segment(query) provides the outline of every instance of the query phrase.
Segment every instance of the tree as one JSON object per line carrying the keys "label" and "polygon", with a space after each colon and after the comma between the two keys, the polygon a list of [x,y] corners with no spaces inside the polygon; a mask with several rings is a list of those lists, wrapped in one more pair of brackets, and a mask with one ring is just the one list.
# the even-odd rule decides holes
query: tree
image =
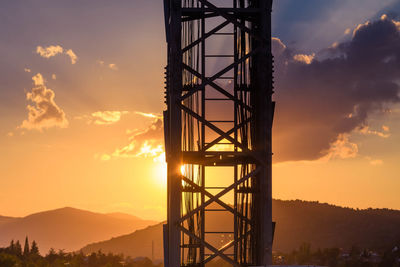
{"label": "tree", "polygon": [[46,259],[49,263],[53,264],[53,263],[57,258],[57,254],[55,250],[53,249],[55,248],[50,248],[50,249],[47,255],[46,254]]}
{"label": "tree", "polygon": [[0,266],[5,267],[9,267],[20,266],[20,260],[14,255],[7,254],[3,253],[0,253]]}
{"label": "tree", "polygon": [[18,239],[15,244],[14,253],[15,255],[19,257],[20,256],[22,255],[22,248],[20,243]]}
{"label": "tree", "polygon": [[26,236],[24,247],[23,254],[26,258],[29,254],[29,250],[30,252],[28,237]]}
{"label": "tree", "polygon": [[302,243],[300,247],[297,256],[297,260],[299,264],[303,264],[310,263],[312,254],[311,253],[311,245],[308,243]]}
{"label": "tree", "polygon": [[10,245],[9,244],[8,250],[10,254],[14,254],[15,249],[15,245],[14,240],[11,240]]}
{"label": "tree", "polygon": [[39,251],[38,246],[35,240],[33,240],[31,246],[30,254],[33,255],[39,255]]}

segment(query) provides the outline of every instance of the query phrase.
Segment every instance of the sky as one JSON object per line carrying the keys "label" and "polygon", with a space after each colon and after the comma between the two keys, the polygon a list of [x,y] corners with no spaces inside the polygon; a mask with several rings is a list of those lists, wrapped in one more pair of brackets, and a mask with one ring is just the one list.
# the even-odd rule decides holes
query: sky
{"label": "sky", "polygon": [[[87,0],[83,1],[47,0],[5,0],[0,3],[0,148],[0,215],[23,216],[35,212],[69,206],[100,212],[128,212],[147,219],[162,220],[166,218],[166,179],[163,147],[162,112],[165,108],[163,83],[166,58],[163,7],[161,0]],[[323,202],[354,208],[383,208],[400,209],[400,153],[400,95],[399,91],[400,45],[400,5],[393,0],[331,0],[278,0],[273,5],[273,51],[276,63],[275,70],[277,108],[274,121],[273,197],[281,199],[299,199]]]}

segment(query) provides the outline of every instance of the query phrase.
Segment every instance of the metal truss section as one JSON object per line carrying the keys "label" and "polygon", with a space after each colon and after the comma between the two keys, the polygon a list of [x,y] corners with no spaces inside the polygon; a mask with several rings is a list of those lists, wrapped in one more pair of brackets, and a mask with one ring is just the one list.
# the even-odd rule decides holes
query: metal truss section
{"label": "metal truss section", "polygon": [[[164,113],[165,146],[168,169],[168,212],[167,224],[164,228],[165,267],[192,266],[207,266],[215,261],[222,260],[233,266],[265,266],[271,264],[272,243],[273,239],[271,171],[272,160],[271,133],[274,109],[273,95],[273,61],[271,53],[271,14],[272,0],[164,0],[166,36],[168,47],[168,61],[166,69],[166,99],[167,109]],[[227,224],[217,229],[214,221],[221,219]]]}

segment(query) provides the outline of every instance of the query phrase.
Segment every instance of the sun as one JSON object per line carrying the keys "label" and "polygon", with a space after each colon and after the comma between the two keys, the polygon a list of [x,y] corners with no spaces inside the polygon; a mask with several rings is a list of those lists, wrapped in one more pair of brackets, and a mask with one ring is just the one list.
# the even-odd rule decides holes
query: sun
{"label": "sun", "polygon": [[[154,171],[155,181],[156,183],[165,187],[167,186],[167,164],[165,161],[165,153],[163,153],[153,159],[154,163]],[[180,167],[180,174],[184,176],[186,172],[186,169],[184,164],[183,163]]]}
{"label": "sun", "polygon": [[167,185],[167,165],[165,161],[165,153],[163,153],[158,156],[159,157],[154,158],[154,168],[155,172],[154,174],[156,178],[155,180],[157,184],[161,185],[162,187],[166,187]]}
{"label": "sun", "polygon": [[180,170],[181,174],[184,175],[185,175],[185,165],[181,165]]}

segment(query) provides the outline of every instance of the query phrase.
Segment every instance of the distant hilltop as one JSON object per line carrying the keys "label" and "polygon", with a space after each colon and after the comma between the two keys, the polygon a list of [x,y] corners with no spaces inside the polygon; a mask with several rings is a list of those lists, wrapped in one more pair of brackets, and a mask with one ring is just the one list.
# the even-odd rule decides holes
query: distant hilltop
{"label": "distant hilltop", "polygon": [[141,219],[135,216],[121,213],[102,214],[68,207],[64,208],[36,213],[21,218],[17,218],[0,216],[0,247],[4,247],[9,245],[11,240],[20,240],[22,243],[27,235],[30,240],[34,240],[38,243],[41,254],[47,253],[50,248],[66,250],[66,252],[78,250],[86,244],[103,240],[129,233],[156,223],[156,221],[150,221]]}
{"label": "distant hilltop", "polygon": [[[333,247],[344,248],[349,248],[355,245],[363,248],[384,249],[400,243],[400,211],[384,209],[374,209],[358,210],[314,202],[310,202],[298,200],[291,201],[273,200],[273,219],[277,222],[274,243],[274,251],[290,252],[298,247],[304,242],[310,243],[313,248],[329,248]],[[146,256],[152,258],[152,245],[154,249],[154,258],[159,259],[163,258],[162,241],[162,223],[126,235],[82,247],[83,253],[95,252],[99,250],[104,252],[121,253],[127,256],[136,257]],[[206,219],[210,228],[219,225],[229,226],[232,222],[226,217],[211,216]]]}

